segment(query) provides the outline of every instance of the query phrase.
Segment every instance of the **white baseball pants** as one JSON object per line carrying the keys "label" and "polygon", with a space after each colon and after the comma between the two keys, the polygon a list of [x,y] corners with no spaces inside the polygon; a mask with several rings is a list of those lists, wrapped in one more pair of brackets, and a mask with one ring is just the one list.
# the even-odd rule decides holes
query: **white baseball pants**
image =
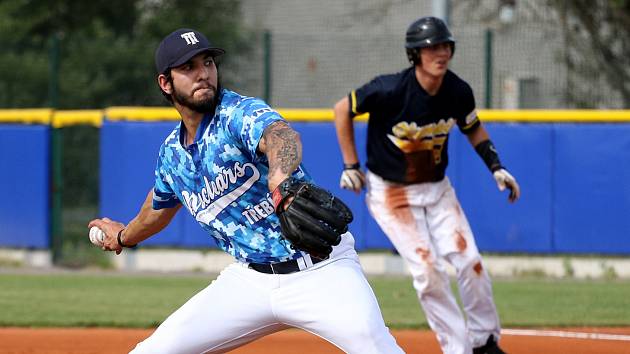
{"label": "white baseball pants", "polygon": [[301,271],[289,274],[264,274],[248,268],[246,263],[234,263],[225,268],[215,280],[167,318],[150,337],[138,344],[132,353],[173,354],[223,353],[269,334],[292,327],[300,328],[321,337],[348,353],[365,354],[376,354],[403,353],[384,323],[376,298],[362,271],[354,246],[354,238],[348,233],[342,237],[342,242],[334,248],[330,258]]}
{"label": "white baseball pants", "polygon": [[[366,201],[370,212],[407,264],[413,277],[413,284],[430,326],[436,335],[444,354],[472,353],[472,347],[483,346],[491,333],[498,341],[500,332],[500,325],[493,297],[490,278],[483,266],[471,229],[448,178],[439,182],[404,185],[389,182],[368,171],[367,178],[368,191]],[[457,304],[451,289],[448,275],[445,268],[444,260],[455,267],[459,292],[467,318],[467,323]]]}

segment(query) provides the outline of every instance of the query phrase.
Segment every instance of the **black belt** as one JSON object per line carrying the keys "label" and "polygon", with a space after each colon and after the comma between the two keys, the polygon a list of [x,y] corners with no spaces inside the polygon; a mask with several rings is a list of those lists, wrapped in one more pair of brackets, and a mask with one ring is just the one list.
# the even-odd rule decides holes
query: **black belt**
{"label": "black belt", "polygon": [[[313,265],[329,258],[327,257],[323,259],[318,258],[307,255],[297,260],[293,260],[277,263],[271,263],[267,264],[261,263],[249,263],[248,267],[261,273],[274,274],[288,274],[300,271],[309,268],[310,266],[309,258]],[[300,269],[300,260],[304,260],[303,266]]]}

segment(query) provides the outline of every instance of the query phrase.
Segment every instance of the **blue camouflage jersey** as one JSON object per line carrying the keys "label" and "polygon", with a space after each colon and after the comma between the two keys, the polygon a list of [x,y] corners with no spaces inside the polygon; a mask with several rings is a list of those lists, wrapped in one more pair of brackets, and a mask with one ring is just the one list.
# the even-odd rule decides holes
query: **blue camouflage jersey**
{"label": "blue camouflage jersey", "polygon": [[[243,262],[272,263],[298,258],[302,255],[291,248],[289,242],[282,238],[279,221],[275,213],[268,187],[268,162],[266,156],[256,151],[265,128],[274,122],[284,119],[260,99],[242,96],[234,92],[222,89],[214,115],[206,114],[197,131],[194,143],[185,148],[185,127],[181,121],[161,145],[155,173],[156,177],[153,196],[153,209],[173,207],[181,203],[214,239],[219,247]],[[292,176],[305,181],[312,180],[301,164]]]}

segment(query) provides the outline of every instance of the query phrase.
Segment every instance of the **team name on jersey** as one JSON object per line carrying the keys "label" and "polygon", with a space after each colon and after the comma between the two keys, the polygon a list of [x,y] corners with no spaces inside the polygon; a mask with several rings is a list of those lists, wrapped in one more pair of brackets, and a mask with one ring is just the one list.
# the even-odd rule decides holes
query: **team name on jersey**
{"label": "team name on jersey", "polygon": [[274,214],[273,202],[269,195],[266,199],[259,203],[254,205],[249,204],[241,214],[245,217],[249,224],[254,224],[262,219]]}
{"label": "team name on jersey", "polygon": [[[216,218],[218,214],[233,202],[248,191],[260,177],[260,173],[253,163],[248,162],[243,164],[236,162],[229,168],[222,168],[213,180],[210,181],[206,176],[203,177],[204,185],[199,193],[186,191],[182,191],[182,195],[184,200],[184,204],[198,222],[208,225]],[[247,176],[247,180],[241,181],[244,176]]]}
{"label": "team name on jersey", "polygon": [[392,127],[392,134],[387,135],[390,140],[402,151],[407,154],[422,150],[432,150],[435,163],[440,163],[442,149],[445,141],[452,126],[457,122],[452,117],[445,120],[441,119],[436,123],[432,123],[419,127],[416,122],[400,122]]}

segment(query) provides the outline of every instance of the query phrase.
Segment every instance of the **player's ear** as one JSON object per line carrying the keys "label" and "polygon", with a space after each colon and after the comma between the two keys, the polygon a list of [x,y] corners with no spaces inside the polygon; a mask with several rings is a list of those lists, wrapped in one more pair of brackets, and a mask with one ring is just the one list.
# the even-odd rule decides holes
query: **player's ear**
{"label": "player's ear", "polygon": [[158,84],[162,90],[163,91],[168,94],[172,94],[173,90],[172,89],[172,83],[170,79],[164,74],[160,74],[157,79],[158,83]]}

